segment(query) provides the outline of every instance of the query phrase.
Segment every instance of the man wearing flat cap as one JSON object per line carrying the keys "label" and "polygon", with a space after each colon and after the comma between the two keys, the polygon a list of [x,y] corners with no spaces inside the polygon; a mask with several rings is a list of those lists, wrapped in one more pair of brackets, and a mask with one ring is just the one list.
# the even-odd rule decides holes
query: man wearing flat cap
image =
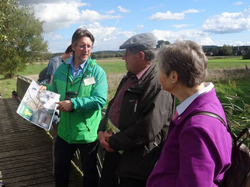
{"label": "man wearing flat cap", "polygon": [[103,165],[102,176],[100,182],[100,187],[142,187],[146,186],[146,181],[160,153],[161,147],[167,135],[169,123],[172,118],[174,107],[174,101],[172,95],[161,89],[161,85],[158,79],[158,70],[154,60],[154,49],[156,46],[156,39],[154,35],[150,33],[144,33],[138,34],[130,38],[120,46],[120,49],[125,49],[126,51],[122,59],[125,60],[127,71],[128,71],[121,81],[114,97],[109,103],[106,114],[100,123],[98,131],[98,137],[101,144],[106,149],[105,159]]}

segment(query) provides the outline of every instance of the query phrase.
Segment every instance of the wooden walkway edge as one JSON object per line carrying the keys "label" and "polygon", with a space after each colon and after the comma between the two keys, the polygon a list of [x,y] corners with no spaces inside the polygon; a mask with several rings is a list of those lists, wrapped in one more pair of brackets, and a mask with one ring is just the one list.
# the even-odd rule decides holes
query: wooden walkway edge
{"label": "wooden walkway edge", "polygon": [[[52,151],[53,141],[46,131],[30,123],[21,117],[15,112],[19,104],[19,100],[15,98],[10,99],[0,99],[0,181],[4,183],[8,187],[50,187],[54,186],[54,179],[52,170],[53,166],[52,155]],[[70,182],[70,187],[82,186],[82,178],[80,173],[76,169],[72,167]]]}

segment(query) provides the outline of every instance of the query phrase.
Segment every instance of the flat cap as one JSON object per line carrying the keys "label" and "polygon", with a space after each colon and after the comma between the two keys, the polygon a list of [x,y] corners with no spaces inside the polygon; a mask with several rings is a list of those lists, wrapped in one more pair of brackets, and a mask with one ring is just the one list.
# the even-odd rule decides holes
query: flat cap
{"label": "flat cap", "polygon": [[120,49],[135,48],[137,48],[143,50],[153,49],[156,48],[156,40],[155,36],[151,33],[143,33],[141,34],[137,34],[130,38],[120,46]]}

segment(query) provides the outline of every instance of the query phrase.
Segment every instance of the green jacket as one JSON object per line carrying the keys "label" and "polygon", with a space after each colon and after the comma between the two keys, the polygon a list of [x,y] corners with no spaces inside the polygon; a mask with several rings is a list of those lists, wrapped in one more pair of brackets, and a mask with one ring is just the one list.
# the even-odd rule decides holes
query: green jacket
{"label": "green jacket", "polygon": [[[69,143],[87,143],[94,142],[97,138],[97,131],[99,123],[101,119],[101,109],[106,105],[107,90],[108,86],[105,72],[101,67],[97,65],[95,61],[90,58],[88,60],[84,67],[83,72],[73,81],[72,69],[70,63],[72,62],[74,57],[72,56],[69,60],[67,64],[61,64],[58,68],[54,75],[52,85],[46,84],[48,90],[58,93],[61,95],[60,99],[61,101],[65,99],[65,94],[66,90],[78,92],[78,96],[74,98],[71,98],[72,106],[73,111],[69,112],[64,112],[60,111],[60,120],[58,128],[58,136],[59,136]],[[94,77],[95,83],[92,82]]]}

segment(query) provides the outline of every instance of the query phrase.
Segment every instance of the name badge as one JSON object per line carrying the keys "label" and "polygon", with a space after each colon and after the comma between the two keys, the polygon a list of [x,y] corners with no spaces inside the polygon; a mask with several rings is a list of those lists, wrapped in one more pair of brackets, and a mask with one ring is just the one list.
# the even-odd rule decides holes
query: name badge
{"label": "name badge", "polygon": [[87,86],[97,83],[96,82],[94,77],[88,77],[90,78],[85,78],[83,81],[86,87]]}

